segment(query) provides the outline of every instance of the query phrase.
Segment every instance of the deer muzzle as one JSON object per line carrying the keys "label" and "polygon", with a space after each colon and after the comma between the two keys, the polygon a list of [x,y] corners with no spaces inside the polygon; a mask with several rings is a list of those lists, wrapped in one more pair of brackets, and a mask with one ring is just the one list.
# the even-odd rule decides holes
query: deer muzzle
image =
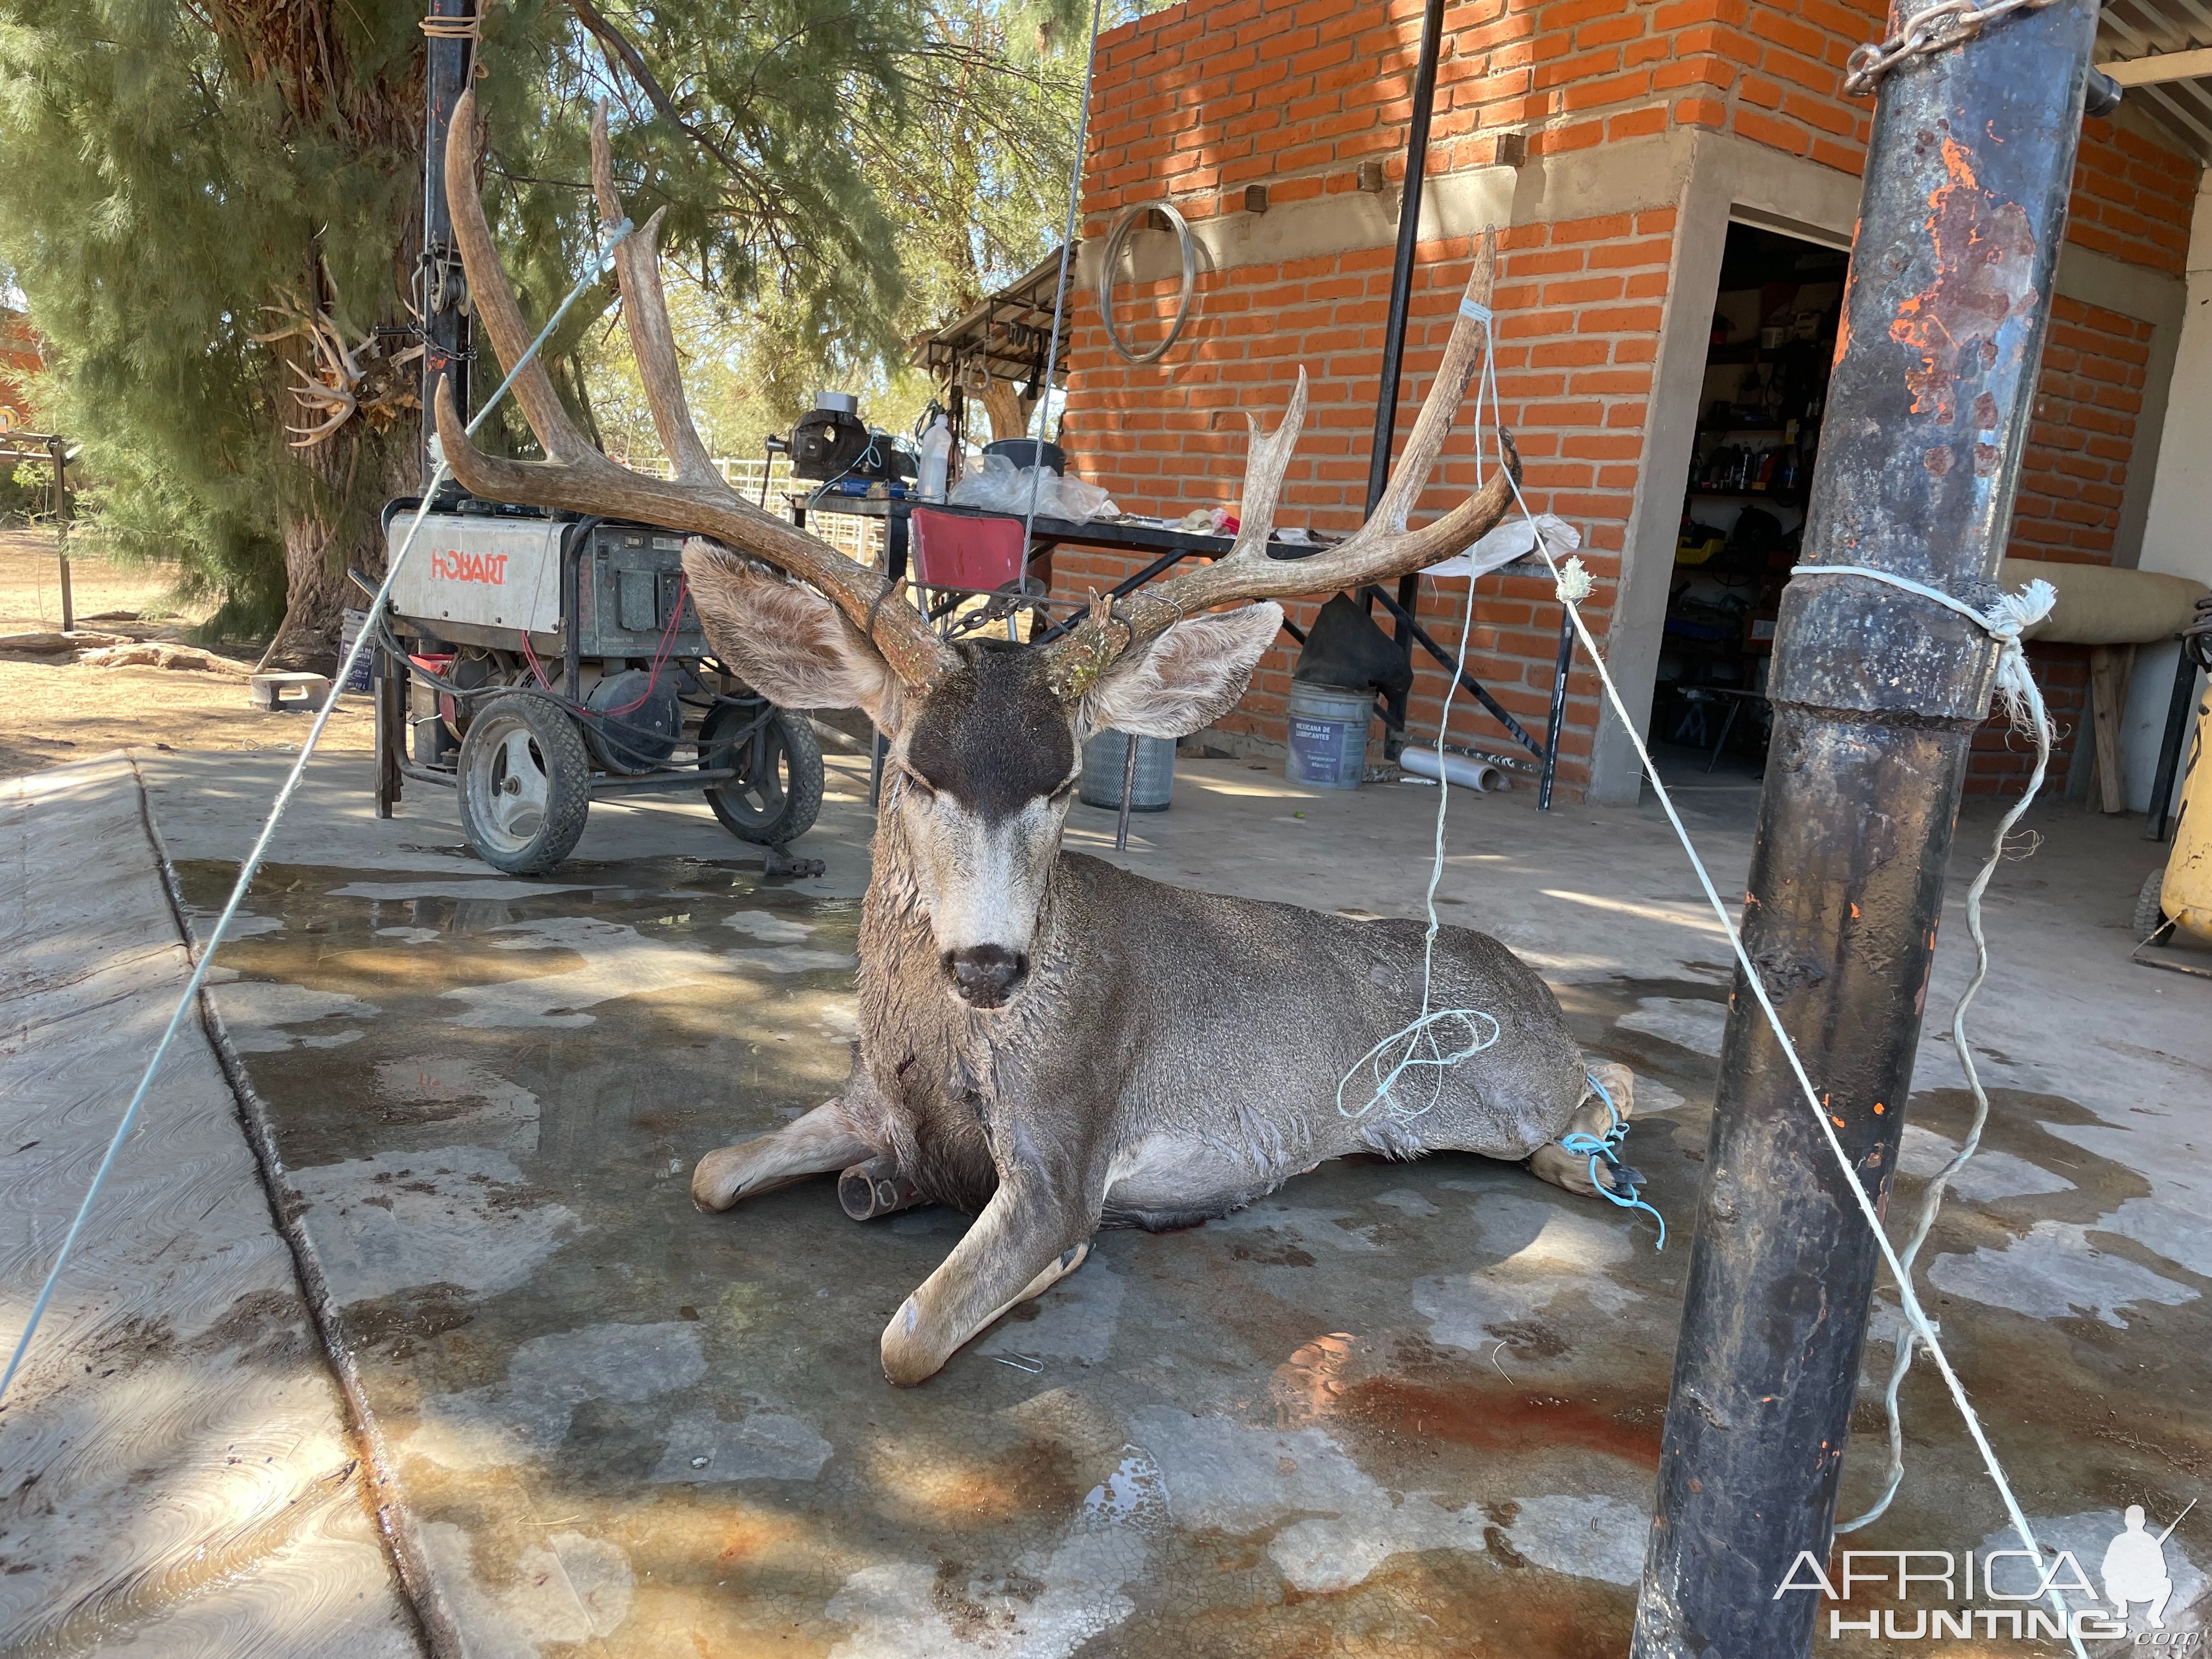
{"label": "deer muzzle", "polygon": [[974,1007],[993,1009],[1003,1006],[1027,977],[1030,964],[1027,954],[994,944],[985,944],[944,952],[942,962],[958,997]]}

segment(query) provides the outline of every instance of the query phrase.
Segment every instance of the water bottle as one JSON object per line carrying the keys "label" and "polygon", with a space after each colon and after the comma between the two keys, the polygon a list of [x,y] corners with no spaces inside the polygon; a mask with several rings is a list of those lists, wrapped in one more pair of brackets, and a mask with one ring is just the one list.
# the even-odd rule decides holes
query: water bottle
{"label": "water bottle", "polygon": [[941,413],[933,422],[921,440],[918,483],[921,499],[929,501],[941,501],[945,500],[951,439],[948,422]]}

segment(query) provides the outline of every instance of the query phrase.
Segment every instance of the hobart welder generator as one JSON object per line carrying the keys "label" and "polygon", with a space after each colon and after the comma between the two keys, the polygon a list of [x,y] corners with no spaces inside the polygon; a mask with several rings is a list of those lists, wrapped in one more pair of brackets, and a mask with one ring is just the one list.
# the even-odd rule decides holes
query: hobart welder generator
{"label": "hobart welder generator", "polygon": [[[517,875],[550,871],[576,847],[593,796],[645,790],[702,788],[719,820],[740,839],[779,849],[814,823],[824,790],[821,746],[806,714],[773,707],[715,661],[684,585],[678,535],[650,526],[487,502],[454,489],[441,492],[395,581],[390,617],[377,638],[378,811],[388,817],[404,777],[454,787],[468,844],[490,866]],[[384,510],[388,556],[393,555],[420,499],[398,498]]]}
{"label": "hobart welder generator", "polygon": [[[824,791],[821,747],[807,715],[772,707],[715,660],[684,586],[679,537],[662,528],[485,501],[452,484],[441,488],[393,585],[391,610],[374,641],[378,815],[390,817],[406,778],[453,787],[468,843],[489,865],[514,874],[550,871],[575,848],[595,795],[702,788],[716,817],[736,836],[769,848],[771,869],[805,869],[776,853],[814,823]],[[425,477],[435,442],[432,408],[441,378],[468,408],[472,308],[444,187],[445,149],[456,100],[473,76],[472,34],[453,29],[429,40],[423,238],[416,287]],[[387,562],[420,504],[420,496],[391,501],[383,516]],[[471,16],[475,6],[432,0],[433,14]]]}

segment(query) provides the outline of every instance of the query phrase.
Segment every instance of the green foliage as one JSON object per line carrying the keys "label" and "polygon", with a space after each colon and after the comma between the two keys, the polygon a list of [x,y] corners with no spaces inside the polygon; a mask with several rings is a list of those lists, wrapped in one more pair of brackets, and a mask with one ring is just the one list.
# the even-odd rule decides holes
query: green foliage
{"label": "green foliage", "polygon": [[[80,520],[118,556],[176,562],[185,592],[222,597],[229,622],[271,621],[283,608],[285,535],[304,519],[343,526],[342,554],[374,559],[374,507],[406,448],[413,410],[386,410],[388,430],[301,458],[283,429],[302,420],[283,351],[253,337],[319,306],[356,341],[404,319],[419,236],[420,8],[297,0],[275,11],[240,0],[0,0],[0,266],[14,274],[56,367],[36,385],[41,422],[84,445]],[[636,217],[666,208],[662,245],[685,307],[684,343],[702,371],[702,418],[733,453],[787,422],[819,382],[869,380],[890,394],[910,337],[1056,243],[1089,12],[1060,0],[708,0],[635,8],[519,0],[489,10],[480,55],[490,138],[485,199],[526,310],[541,316],[569,286],[598,227],[586,182],[591,107],[612,96],[617,169]],[[556,347],[556,378],[601,422],[629,420],[605,294],[580,307]],[[487,353],[478,395],[497,380]]]}
{"label": "green foliage", "polygon": [[[922,0],[915,45],[890,59],[886,75],[899,119],[856,122],[849,137],[859,182],[876,207],[872,236],[896,254],[898,286],[878,289],[868,328],[823,313],[798,283],[761,284],[746,303],[729,306],[711,280],[671,283],[671,316],[687,360],[687,390],[702,434],[717,455],[758,456],[765,434],[785,431],[823,388],[859,392],[866,418],[895,433],[912,427],[933,389],[907,362],[912,342],[1024,272],[1060,244],[1091,15],[1079,0]],[[592,410],[614,453],[656,457],[659,450],[620,327],[603,327],[587,343],[580,360]]]}

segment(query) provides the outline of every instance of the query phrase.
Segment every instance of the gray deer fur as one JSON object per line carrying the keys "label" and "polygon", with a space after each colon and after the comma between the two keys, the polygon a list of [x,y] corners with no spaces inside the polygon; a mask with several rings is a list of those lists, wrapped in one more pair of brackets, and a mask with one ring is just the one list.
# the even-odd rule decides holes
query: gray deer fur
{"label": "gray deer fur", "polygon": [[[981,640],[957,646],[958,667],[922,692],[900,684],[859,631],[809,590],[699,540],[684,555],[694,595],[717,652],[758,690],[782,704],[861,706],[889,736],[890,752],[860,932],[860,1034],[844,1091],[782,1130],[708,1154],[696,1168],[694,1200],[709,1210],[800,1176],[885,1156],[927,1196],[979,1217],[945,1261],[896,1313],[881,1341],[884,1370],[894,1383],[921,1382],[1006,1310],[1075,1268],[1098,1227],[1181,1228],[1233,1211],[1326,1160],[1359,1152],[1403,1158],[1449,1148],[1519,1161],[1559,1185],[1591,1193],[1584,1164],[1553,1144],[1572,1127],[1604,1130],[1585,1059],[1545,982],[1495,939],[1446,927],[1434,953],[1434,1005],[1486,1011],[1501,1027],[1496,1043],[1447,1073],[1433,1107],[1411,1115],[1385,1102],[1355,1117],[1338,1109],[1337,1084],[1376,1042],[1419,1012],[1424,929],[1413,921],[1364,921],[1166,886],[1059,847],[1084,737],[1103,726],[1172,738],[1199,729],[1233,707],[1281,620],[1273,603],[1177,623],[1143,656],[1115,665],[1073,709],[1055,697],[1033,648]],[[1624,1114],[1633,1086],[1625,1067],[1597,1068]]]}

